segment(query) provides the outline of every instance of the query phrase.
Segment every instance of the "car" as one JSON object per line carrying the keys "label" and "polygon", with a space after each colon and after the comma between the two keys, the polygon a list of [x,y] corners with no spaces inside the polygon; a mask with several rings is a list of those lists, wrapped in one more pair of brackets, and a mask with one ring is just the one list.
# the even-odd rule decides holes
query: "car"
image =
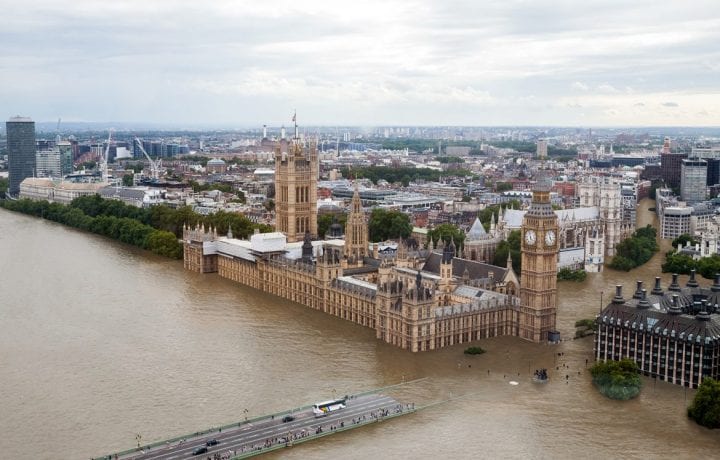
{"label": "car", "polygon": [[206,448],[204,445],[193,450],[192,455],[198,455],[203,454],[208,452],[207,446]]}
{"label": "car", "polygon": [[213,446],[219,444],[219,442],[218,440],[213,438],[214,439],[211,439],[206,442],[206,446]]}
{"label": "car", "polygon": [[295,420],[295,417],[291,415],[286,415],[282,420],[283,423],[291,422],[291,421]]}

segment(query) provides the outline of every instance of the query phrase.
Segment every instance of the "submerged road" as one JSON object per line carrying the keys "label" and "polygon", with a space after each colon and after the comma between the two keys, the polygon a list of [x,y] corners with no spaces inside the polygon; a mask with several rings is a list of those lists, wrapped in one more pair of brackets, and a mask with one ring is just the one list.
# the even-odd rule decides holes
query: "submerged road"
{"label": "submerged road", "polygon": [[[228,459],[256,455],[284,446],[288,446],[344,430],[350,429],[381,420],[385,418],[414,412],[414,404],[402,404],[390,397],[378,393],[349,397],[346,401],[346,408],[331,412],[327,416],[316,418],[310,408],[265,417],[220,428],[210,432],[206,431],[183,439],[125,452],[100,458],[110,459],[157,460],[184,459],[190,458],[199,459]],[[207,452],[195,453],[197,448],[207,448]],[[289,414],[293,419],[285,422],[282,420]]]}

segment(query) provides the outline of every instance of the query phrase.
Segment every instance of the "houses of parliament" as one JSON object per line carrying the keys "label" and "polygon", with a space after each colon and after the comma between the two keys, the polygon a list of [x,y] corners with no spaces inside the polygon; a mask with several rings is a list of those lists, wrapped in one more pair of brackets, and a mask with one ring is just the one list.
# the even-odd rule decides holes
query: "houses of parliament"
{"label": "houses of parliament", "polygon": [[317,193],[318,161],[316,144],[296,138],[282,139],[275,146],[276,232],[256,233],[246,240],[233,238],[231,228],[227,235],[220,235],[212,228],[184,228],[184,268],[201,273],[212,273],[373,329],[379,340],[415,352],[432,350],[489,337],[509,335],[538,343],[556,340],[558,220],[550,205],[549,187],[539,185],[534,192],[531,206],[522,221],[522,272],[519,278],[514,272],[509,259],[506,268],[458,257],[458,251],[452,240],[442,247],[425,249],[401,240],[394,255],[379,254],[378,245],[369,243],[367,219],[356,187],[345,229],[335,223],[324,240],[317,240]]}

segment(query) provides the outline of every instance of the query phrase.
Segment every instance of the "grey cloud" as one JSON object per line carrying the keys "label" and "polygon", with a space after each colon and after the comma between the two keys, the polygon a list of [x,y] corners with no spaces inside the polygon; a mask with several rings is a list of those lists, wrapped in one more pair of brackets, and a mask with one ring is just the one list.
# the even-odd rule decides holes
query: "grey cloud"
{"label": "grey cloud", "polygon": [[674,102],[666,102],[662,103],[662,106],[667,107],[678,107],[679,105],[678,103]]}
{"label": "grey cloud", "polygon": [[[369,121],[380,122],[373,114],[382,113],[388,122],[432,121],[443,124],[448,112],[467,117],[467,122],[482,123],[475,110],[456,110],[457,106],[493,104],[493,112],[482,115],[521,123],[523,94],[534,94],[533,107],[553,106],[556,114],[545,108],[544,119],[573,123],[579,103],[555,103],[563,95],[583,96],[598,88],[606,97],[624,96],[626,86],[633,85],[634,98],[657,104],[645,94],[664,91],[663,99],[688,90],[720,92],[715,62],[720,62],[720,27],[708,27],[718,11],[717,2],[699,1],[692,8],[643,0],[627,5],[624,0],[585,0],[581,6],[567,0],[529,2],[460,0],[403,2],[388,0],[382,14],[367,6],[360,18],[333,3],[293,2],[257,4],[217,0],[201,6],[195,1],[98,4],[89,0],[36,0],[32,10],[16,2],[3,11],[8,26],[0,29],[0,42],[13,44],[0,49],[0,104],[11,113],[31,113],[37,119],[56,119],[58,107],[83,112],[85,119],[109,118],[128,119],[175,117],[180,113],[200,118],[235,119],[240,104],[254,108],[241,114],[252,119],[288,105],[314,107],[316,120],[351,120],[356,115],[338,102],[346,93],[350,99],[365,101]],[[680,32],[683,41],[656,47],[652,38]],[[30,79],[35,93],[17,94],[9,88],[23,86]],[[181,100],[193,104],[193,110],[181,110]],[[80,107],[80,100],[101,101]],[[666,28],[668,16],[673,18],[674,27]],[[452,97],[442,101],[443,91]]]}

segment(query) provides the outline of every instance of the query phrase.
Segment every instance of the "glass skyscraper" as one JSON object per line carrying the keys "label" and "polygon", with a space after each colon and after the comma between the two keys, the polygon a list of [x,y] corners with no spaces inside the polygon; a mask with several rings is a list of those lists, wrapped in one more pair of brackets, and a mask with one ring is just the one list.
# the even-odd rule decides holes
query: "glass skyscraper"
{"label": "glass skyscraper", "polygon": [[24,117],[12,117],[6,123],[7,145],[8,158],[9,180],[9,187],[8,192],[14,196],[18,196],[20,189],[20,183],[26,178],[33,177],[36,165],[36,151],[35,124],[30,118]]}

